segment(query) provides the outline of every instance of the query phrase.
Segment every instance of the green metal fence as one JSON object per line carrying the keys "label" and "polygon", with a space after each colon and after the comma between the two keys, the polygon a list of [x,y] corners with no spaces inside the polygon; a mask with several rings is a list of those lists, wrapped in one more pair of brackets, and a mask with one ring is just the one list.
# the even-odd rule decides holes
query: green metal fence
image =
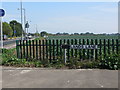
{"label": "green metal fence", "polygon": [[[66,53],[67,58],[66,56],[67,60],[68,60],[73,57],[81,60],[95,60],[96,58],[96,61],[99,57],[100,59],[104,58],[107,55],[112,54],[116,54],[114,53],[118,54],[120,49],[120,43],[119,39],[69,39],[67,40],[25,40],[21,41],[21,40],[16,41],[17,57],[23,59],[21,58],[25,58],[27,60],[32,60],[34,59],[39,60],[43,60],[47,59],[50,60],[50,63],[53,59],[54,61],[58,59],[59,59],[63,60]],[[64,49],[60,46],[64,44],[69,45],[97,45],[98,47],[98,49],[72,49],[68,48],[67,47],[66,52],[65,54],[65,49]]]}

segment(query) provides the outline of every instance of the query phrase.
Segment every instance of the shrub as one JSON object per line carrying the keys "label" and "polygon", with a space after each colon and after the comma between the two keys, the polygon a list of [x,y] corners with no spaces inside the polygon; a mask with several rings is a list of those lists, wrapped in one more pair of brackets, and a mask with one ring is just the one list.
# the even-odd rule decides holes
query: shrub
{"label": "shrub", "polygon": [[14,58],[16,58],[16,53],[15,49],[2,49],[2,60],[1,64],[3,65],[5,63],[12,61],[14,61],[13,57]]}
{"label": "shrub", "polygon": [[65,66],[63,60],[59,59],[55,60],[51,63],[51,66],[56,68],[57,69],[64,68]]}
{"label": "shrub", "polygon": [[50,63],[48,59],[44,59],[46,60],[41,60],[41,63],[43,67],[50,67]]}
{"label": "shrub", "polygon": [[105,69],[117,70],[120,69],[120,55],[116,54],[111,54],[113,55],[108,55],[103,59],[101,60],[99,64],[100,68]]}
{"label": "shrub", "polygon": [[70,58],[70,59],[67,64],[67,65],[70,69],[74,69],[87,68],[98,68],[99,62],[100,61],[94,61],[86,60],[82,60],[74,58]]}

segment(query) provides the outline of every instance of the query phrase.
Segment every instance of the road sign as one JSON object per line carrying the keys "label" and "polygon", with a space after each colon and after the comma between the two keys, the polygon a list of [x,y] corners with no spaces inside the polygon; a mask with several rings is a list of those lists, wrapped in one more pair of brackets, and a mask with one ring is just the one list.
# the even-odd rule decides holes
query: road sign
{"label": "road sign", "polygon": [[98,45],[62,45],[62,48],[65,49],[98,49]]}
{"label": "road sign", "polygon": [[5,15],[5,11],[2,9],[0,9],[0,17],[3,17]]}
{"label": "road sign", "polygon": [[70,48],[73,49],[97,49],[99,47],[96,45],[71,45]]}
{"label": "road sign", "polygon": [[25,28],[29,28],[29,26],[28,21],[25,25]]}
{"label": "road sign", "polygon": [[14,30],[14,33],[16,33],[16,30]]}
{"label": "road sign", "polygon": [[3,48],[3,39],[2,35],[3,37],[2,25],[2,18],[5,14],[5,11],[2,9],[0,9],[0,27],[1,31],[0,29],[1,37],[0,35],[1,41],[1,48]]}

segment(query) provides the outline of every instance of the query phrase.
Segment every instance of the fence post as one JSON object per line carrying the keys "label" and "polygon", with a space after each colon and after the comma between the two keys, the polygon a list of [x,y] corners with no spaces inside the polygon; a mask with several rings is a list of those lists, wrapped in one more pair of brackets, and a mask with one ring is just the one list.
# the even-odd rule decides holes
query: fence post
{"label": "fence post", "polygon": [[22,43],[23,47],[23,57],[26,58],[26,52],[25,48],[26,44],[25,45],[25,40],[22,41],[23,45]]}
{"label": "fence post", "polygon": [[108,53],[107,53],[109,56],[110,52],[110,39],[108,39],[108,44],[107,42],[108,46]]}
{"label": "fence post", "polygon": [[17,58],[20,58],[19,53],[20,55],[19,51],[19,47],[18,44],[19,46],[19,42],[20,41],[16,40],[16,48],[17,54]]}
{"label": "fence post", "polygon": [[56,40],[57,50],[56,49],[57,53],[57,60],[58,58],[58,51],[59,53],[58,49],[59,51],[58,44],[58,40]]}
{"label": "fence post", "polygon": [[104,59],[106,56],[106,39],[104,39]]}
{"label": "fence post", "polygon": [[[95,60],[99,59],[98,58],[98,51],[99,50],[95,49]],[[95,45],[98,45],[98,41],[99,40],[95,39]]]}
{"label": "fence post", "polygon": [[32,57],[31,45],[31,40],[29,40],[29,45],[30,57]]}
{"label": "fence post", "polygon": [[99,42],[100,50],[99,51],[100,59],[102,59],[102,40],[100,38]]}
{"label": "fence post", "polygon": [[49,52],[50,56],[49,60],[50,58],[50,64],[52,62],[51,55],[52,57],[51,50],[51,40],[49,40]]}
{"label": "fence post", "polygon": [[[81,49],[80,51],[79,49],[79,57],[82,62],[82,60]],[[81,45],[81,39],[79,39],[79,45]]]}
{"label": "fence post", "polygon": [[45,58],[44,59],[45,55],[44,44],[44,40],[42,40],[42,44],[43,48],[42,46],[43,54],[43,61]]}
{"label": "fence post", "polygon": [[[83,49],[83,60],[85,60],[85,49]],[[85,39],[83,39],[83,45],[85,45]]]}
{"label": "fence post", "polygon": [[39,59],[41,60],[41,40],[39,40],[39,56],[40,58]]}
{"label": "fence post", "polygon": [[29,57],[28,54],[28,40],[26,40],[26,59],[27,61]]}
{"label": "fence post", "polygon": [[63,59],[62,54],[62,50],[61,46],[62,44],[62,40],[60,40],[60,55],[61,61]]}
{"label": "fence post", "polygon": [[[90,60],[89,55],[89,48],[87,51],[87,59]],[[89,39],[87,39],[87,45],[89,45]]]}
{"label": "fence post", "polygon": [[[69,61],[70,55],[70,48],[68,48],[67,50],[68,54],[67,52],[68,59]],[[70,45],[69,38],[67,41],[67,45]]]}
{"label": "fence post", "polygon": [[[66,52],[67,54],[67,49],[64,49],[64,63],[66,64],[67,59]],[[66,44],[65,39],[64,40],[64,44]]]}
{"label": "fence post", "polygon": [[[94,51],[95,50],[91,49],[91,60],[94,59]],[[91,39],[91,45],[95,44],[93,43],[93,39]]]}
{"label": "fence post", "polygon": [[[77,49],[75,49],[75,58],[77,58]],[[77,45],[77,39],[75,39],[75,45]]]}
{"label": "fence post", "polygon": [[20,57],[22,60],[23,56],[22,53],[23,55],[22,44],[22,40],[20,40]]}
{"label": "fence post", "polygon": [[116,52],[118,55],[119,47],[118,49],[119,45],[118,42],[119,42],[117,38],[116,41]]}
{"label": "fence post", "polygon": [[33,50],[33,60],[35,57],[35,51],[34,44],[34,40],[32,40]]}
{"label": "fence post", "polygon": [[38,40],[36,40],[36,58],[38,61]]}
{"label": "fence post", "polygon": [[[74,56],[73,49],[71,49],[71,56],[73,59]],[[71,39],[71,45],[73,45],[73,39]]]}
{"label": "fence post", "polygon": [[46,40],[45,44],[46,42],[46,59],[48,59],[48,40]]}
{"label": "fence post", "polygon": [[66,65],[67,58],[67,54],[66,56],[67,50],[68,49],[64,49],[64,61]]}
{"label": "fence post", "polygon": [[53,52],[53,59],[55,62],[55,40],[52,40],[52,42],[53,48],[52,46]]}

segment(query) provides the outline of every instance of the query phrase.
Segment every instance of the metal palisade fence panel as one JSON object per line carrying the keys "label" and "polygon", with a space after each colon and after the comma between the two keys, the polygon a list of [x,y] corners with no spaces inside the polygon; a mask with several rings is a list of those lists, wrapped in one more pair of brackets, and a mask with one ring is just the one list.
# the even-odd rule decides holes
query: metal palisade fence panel
{"label": "metal palisade fence panel", "polygon": [[[106,55],[115,54],[115,53],[118,54],[120,49],[120,43],[119,39],[71,39],[65,40],[67,39],[62,40],[58,39],[60,40],[25,40],[21,41],[21,40],[16,41],[16,43],[17,57],[22,59],[23,58],[29,61],[30,60],[43,60],[48,59],[46,60],[54,61],[58,59],[64,60],[66,53],[66,57],[68,61],[71,58],[76,58],[82,60],[95,60],[104,58]],[[67,46],[65,48],[61,47],[63,46]]]}

